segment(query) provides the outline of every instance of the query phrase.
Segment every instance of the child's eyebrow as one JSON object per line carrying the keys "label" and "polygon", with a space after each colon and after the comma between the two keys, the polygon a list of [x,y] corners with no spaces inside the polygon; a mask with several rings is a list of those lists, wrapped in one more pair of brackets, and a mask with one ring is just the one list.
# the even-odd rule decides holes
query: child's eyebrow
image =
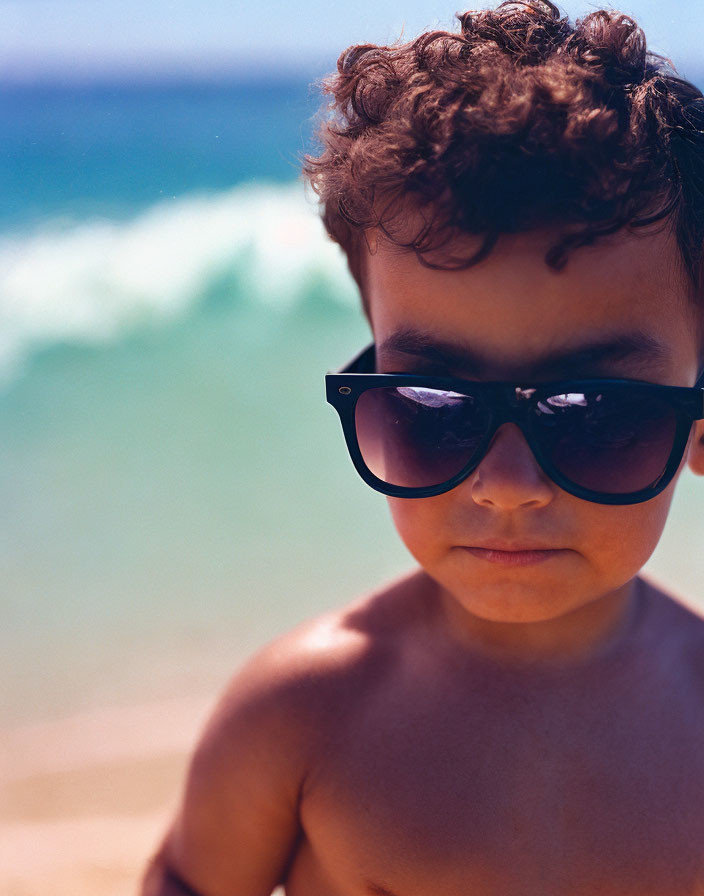
{"label": "child's eyebrow", "polygon": [[[657,367],[664,372],[672,362],[671,354],[665,346],[652,336],[639,330],[609,336],[594,342],[570,347],[546,355],[530,363],[529,375],[544,377],[558,377],[578,375],[604,364],[627,360],[647,366],[649,371]],[[391,334],[377,349],[379,356],[397,353],[413,356],[443,370],[460,372],[467,376],[479,377],[497,365],[496,361],[469,345],[433,339],[423,332],[405,326]]]}

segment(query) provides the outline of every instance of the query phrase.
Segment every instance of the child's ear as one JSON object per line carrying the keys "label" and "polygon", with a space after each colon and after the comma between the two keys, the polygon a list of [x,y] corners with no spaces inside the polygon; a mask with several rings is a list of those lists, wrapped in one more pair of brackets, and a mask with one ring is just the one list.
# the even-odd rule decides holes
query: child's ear
{"label": "child's ear", "polygon": [[696,475],[704,475],[704,420],[695,421],[690,440],[687,459],[690,468]]}

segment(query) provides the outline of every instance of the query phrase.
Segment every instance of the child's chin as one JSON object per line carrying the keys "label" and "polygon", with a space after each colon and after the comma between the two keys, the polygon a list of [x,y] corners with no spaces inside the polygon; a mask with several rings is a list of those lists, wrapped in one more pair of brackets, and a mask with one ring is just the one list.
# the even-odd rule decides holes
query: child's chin
{"label": "child's chin", "polygon": [[505,624],[525,624],[545,622],[559,618],[574,611],[591,602],[589,596],[580,601],[574,594],[570,596],[570,600],[560,600],[553,592],[514,583],[504,585],[494,585],[484,588],[474,588],[470,594],[457,594],[453,596],[470,615],[486,622]]}

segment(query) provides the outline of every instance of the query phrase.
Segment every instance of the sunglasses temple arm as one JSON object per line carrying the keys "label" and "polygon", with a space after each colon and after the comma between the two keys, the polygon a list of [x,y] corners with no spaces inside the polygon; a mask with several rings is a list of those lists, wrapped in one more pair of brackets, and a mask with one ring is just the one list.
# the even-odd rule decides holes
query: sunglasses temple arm
{"label": "sunglasses temple arm", "polygon": [[700,404],[698,415],[695,419],[704,419],[704,370],[702,370],[700,375],[695,384],[694,388],[699,390],[699,394]]}

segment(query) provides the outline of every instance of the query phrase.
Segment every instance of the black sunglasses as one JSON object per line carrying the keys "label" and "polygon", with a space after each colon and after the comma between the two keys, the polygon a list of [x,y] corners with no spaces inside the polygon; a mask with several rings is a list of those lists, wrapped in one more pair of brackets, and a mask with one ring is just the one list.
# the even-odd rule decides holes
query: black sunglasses
{"label": "black sunglasses", "polygon": [[603,504],[636,504],[650,499],[665,489],[680,466],[693,421],[704,418],[704,373],[695,387],[675,387],[623,379],[568,380],[527,386],[500,382],[477,382],[445,377],[404,374],[379,374],[375,372],[375,347],[372,343],[340,372],[326,374],[327,400],[338,412],[351,458],[362,479],[376,490],[392,497],[430,497],[453,489],[476,469],[487,451],[497,428],[507,421],[519,426],[543,472],[558,486],[581,499]]}

